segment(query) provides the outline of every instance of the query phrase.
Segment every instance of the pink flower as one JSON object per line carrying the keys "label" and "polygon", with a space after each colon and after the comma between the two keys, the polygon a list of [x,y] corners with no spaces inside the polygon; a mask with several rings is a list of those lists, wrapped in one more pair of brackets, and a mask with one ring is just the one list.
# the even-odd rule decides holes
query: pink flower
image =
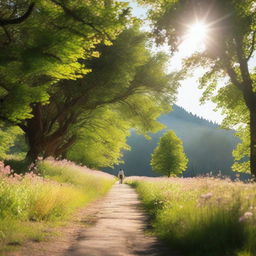
{"label": "pink flower", "polygon": [[8,176],[12,174],[13,172],[10,167],[11,166],[5,166],[3,162],[0,162],[0,176]]}
{"label": "pink flower", "polygon": [[199,197],[206,200],[211,198],[213,195],[214,194],[210,192],[206,194],[203,194]]}
{"label": "pink flower", "polygon": [[244,215],[239,218],[239,222],[243,222],[249,219],[253,216],[253,213],[251,212],[245,212]]}
{"label": "pink flower", "polygon": [[253,213],[251,212],[245,212],[244,215],[245,217],[249,218],[253,216]]}

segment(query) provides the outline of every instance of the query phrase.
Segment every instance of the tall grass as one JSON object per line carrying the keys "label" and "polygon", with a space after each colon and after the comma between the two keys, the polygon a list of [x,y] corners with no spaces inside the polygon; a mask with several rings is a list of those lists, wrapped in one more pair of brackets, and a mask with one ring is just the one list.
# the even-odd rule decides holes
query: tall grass
{"label": "tall grass", "polygon": [[[39,176],[32,173],[27,173],[23,175],[16,174],[7,166],[0,162],[0,251],[8,244],[18,244],[27,239],[38,239],[43,236],[41,231],[45,223],[53,223],[57,221],[66,219],[77,208],[83,206],[92,201],[105,194],[113,184],[114,180],[113,176],[96,171],[92,171],[84,167],[77,166],[67,161],[58,162],[51,160],[39,162],[38,169]],[[32,228],[28,228],[31,223]]]}
{"label": "tall grass", "polygon": [[129,181],[137,190],[145,207],[150,215],[154,232],[159,237],[172,247],[184,253],[184,255],[197,256],[256,256],[256,185],[211,178],[189,178],[185,179],[179,178],[135,178]]}

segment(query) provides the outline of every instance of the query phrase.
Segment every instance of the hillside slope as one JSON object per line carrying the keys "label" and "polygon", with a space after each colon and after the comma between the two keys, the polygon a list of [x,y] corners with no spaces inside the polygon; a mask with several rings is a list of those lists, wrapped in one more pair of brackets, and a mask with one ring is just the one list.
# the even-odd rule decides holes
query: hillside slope
{"label": "hillside slope", "polygon": [[[232,151],[240,140],[234,136],[234,132],[228,130],[220,129],[218,125],[189,113],[179,106],[173,105],[173,111],[160,117],[159,121],[166,125],[167,129],[172,129],[183,142],[185,151],[189,159],[189,164],[184,176],[195,176],[211,172],[216,175],[219,171],[226,175],[232,175],[231,168],[233,162]],[[114,174],[115,170],[122,167],[128,175],[158,176],[152,170],[150,164],[151,155],[160,137],[165,132],[164,130],[156,134],[152,134],[152,139],[150,140],[145,139],[144,137],[133,132],[127,141],[131,147],[131,151],[125,151],[123,159],[125,163],[118,166],[113,170],[108,169],[108,171]]]}

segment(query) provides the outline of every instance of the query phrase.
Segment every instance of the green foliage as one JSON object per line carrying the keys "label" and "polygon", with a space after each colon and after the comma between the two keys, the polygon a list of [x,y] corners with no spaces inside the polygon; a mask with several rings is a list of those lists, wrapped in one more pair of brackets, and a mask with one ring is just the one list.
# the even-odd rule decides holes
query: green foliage
{"label": "green foliage", "polygon": [[[105,1],[84,1],[76,0],[68,3],[62,1],[40,0],[36,2],[35,7],[31,14],[26,20],[19,24],[11,25],[2,27],[0,34],[0,74],[1,78],[0,93],[0,114],[1,118],[16,122],[32,117],[31,110],[31,103],[41,102],[45,105],[49,100],[49,94],[48,90],[57,82],[63,79],[77,79],[88,73],[91,70],[80,61],[96,56],[95,46],[100,43],[109,44],[123,28],[128,16],[127,4],[118,2],[110,1],[106,5]],[[1,2],[1,18],[12,18],[17,16],[28,8],[28,1],[23,0],[19,1],[13,1]]]}
{"label": "green foliage", "polygon": [[97,111],[86,125],[78,130],[78,138],[74,145],[68,150],[67,158],[77,163],[81,163],[91,168],[98,168],[103,167],[112,166],[121,162],[122,154],[122,150],[129,150],[129,147],[126,143],[126,138],[129,134],[129,128],[130,126],[128,121],[122,119],[119,113],[108,108],[102,108]]}
{"label": "green foliage", "polygon": [[[75,151],[82,146],[84,150],[76,156],[72,153],[72,159],[93,166],[111,166],[119,161],[118,158],[122,155],[118,151],[127,148],[124,141],[130,128],[135,128],[139,133],[156,132],[164,127],[156,120],[162,113],[171,109],[170,105],[174,99],[182,74],[167,74],[165,70],[167,62],[167,57],[164,53],[153,54],[146,48],[147,33],[141,32],[139,27],[135,25],[123,31],[116,39],[111,46],[99,45],[97,49],[100,53],[100,57],[91,59],[83,62],[92,71],[81,79],[60,81],[50,92],[52,101],[47,105],[35,105],[34,110],[35,116],[31,121],[24,123],[27,131],[26,135],[31,147],[31,151],[43,156],[66,157],[71,146],[75,143],[79,144]],[[99,134],[108,141],[113,140],[110,144],[109,154],[103,140],[99,138]],[[94,153],[90,148],[95,149],[94,140],[98,141],[100,145]],[[120,127],[114,125],[112,130],[109,125],[110,120],[115,124],[120,123]],[[119,134],[116,141],[117,145],[113,143],[114,134]],[[102,135],[99,125],[106,127]],[[82,159],[83,153],[88,162]],[[96,152],[101,153],[96,159]],[[34,135],[36,130],[38,136]]]}
{"label": "green foliage", "polygon": [[[146,46],[147,40],[147,33],[141,32],[139,26],[133,26],[120,34],[110,47],[103,46],[98,48],[101,54],[100,58],[89,61],[87,65],[93,71],[81,81],[84,87],[83,90],[87,91],[89,86],[90,94],[90,98],[86,97],[85,106],[78,106],[85,110],[91,106],[93,107],[98,104],[99,106],[110,105],[115,111],[119,111],[124,119],[130,120],[131,126],[143,133],[150,131],[155,131],[163,128],[155,119],[163,112],[170,110],[170,104],[174,101],[181,74],[167,74],[165,70],[167,63],[167,55],[160,53],[154,55],[150,53]],[[91,88],[94,84],[93,90]]]}
{"label": "green foliage", "polygon": [[183,147],[182,141],[177,137],[173,131],[167,131],[160,139],[160,140],[152,155],[151,164],[153,170],[163,175],[167,175],[169,178],[172,174],[172,176],[176,176],[180,174],[185,170],[187,166],[188,160],[184,152]]}
{"label": "green foliage", "polygon": [[17,136],[23,134],[22,130],[19,127],[15,126],[7,126],[2,124],[1,126],[0,124],[0,159],[5,159],[9,150],[15,143]]}
{"label": "green foliage", "polygon": [[232,167],[233,170],[238,172],[242,172],[249,173],[250,171],[250,163],[248,159],[249,159],[250,155],[250,141],[248,127],[244,127],[246,128],[240,128],[237,134],[241,140],[241,144],[240,142],[237,147],[233,152],[233,154],[235,161],[235,162]]}
{"label": "green foliage", "polygon": [[217,256],[232,255],[236,256],[245,255],[252,256],[256,254],[255,239],[255,232],[256,232],[254,207],[255,202],[252,196],[248,202],[248,193],[255,194],[255,185],[209,178],[199,178],[187,179],[171,178],[167,179],[159,178],[143,178],[129,181],[136,189],[139,194],[146,209],[150,215],[154,233],[168,245],[171,249],[175,249],[185,255],[198,256]]}
{"label": "green foliage", "polygon": [[222,126],[225,128],[234,128],[236,131],[236,136],[238,136],[241,141],[233,152],[233,155],[235,162],[232,167],[233,171],[241,172],[250,173],[250,132],[249,123],[250,115],[247,107],[244,101],[242,93],[232,84],[227,84],[226,86],[220,89],[218,94],[212,97],[212,100],[216,103],[218,108],[221,108],[223,113],[226,117],[223,121]]}

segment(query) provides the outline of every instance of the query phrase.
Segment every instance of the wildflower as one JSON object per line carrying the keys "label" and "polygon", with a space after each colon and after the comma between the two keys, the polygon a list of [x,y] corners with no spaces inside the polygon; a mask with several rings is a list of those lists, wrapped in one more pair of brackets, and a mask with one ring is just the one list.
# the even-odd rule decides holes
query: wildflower
{"label": "wildflower", "polygon": [[206,200],[209,199],[213,196],[213,193],[209,192],[209,193],[203,194],[199,197]]}
{"label": "wildflower", "polygon": [[249,218],[253,216],[253,213],[251,212],[245,212],[244,215],[245,217]]}
{"label": "wildflower", "polygon": [[11,170],[10,166],[5,166],[3,162],[0,162],[0,175],[3,176],[7,176],[11,175],[13,171]]}
{"label": "wildflower", "polygon": [[14,179],[18,180],[22,180],[23,177],[21,177],[23,176],[15,173],[14,172],[13,177]]}
{"label": "wildflower", "polygon": [[239,218],[239,222],[243,222],[249,219],[253,216],[253,213],[251,212],[245,212],[244,215]]}

